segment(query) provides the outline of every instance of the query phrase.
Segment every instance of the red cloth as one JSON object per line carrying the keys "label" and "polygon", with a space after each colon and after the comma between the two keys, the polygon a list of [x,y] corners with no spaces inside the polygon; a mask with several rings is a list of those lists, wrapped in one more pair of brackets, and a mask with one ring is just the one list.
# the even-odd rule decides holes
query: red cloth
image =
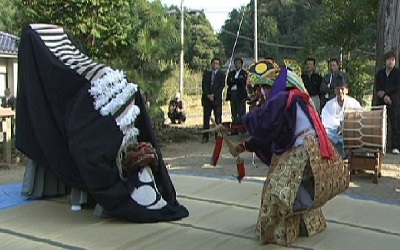
{"label": "red cloth", "polygon": [[215,166],[216,166],[217,163],[219,158],[222,147],[223,141],[223,137],[219,136],[218,135],[216,142],[212,157],[212,165]]}
{"label": "red cloth", "polygon": [[242,180],[245,176],[245,168],[243,160],[242,160],[238,162],[237,165],[237,169],[238,177],[237,177],[239,182],[243,181]]}
{"label": "red cloth", "polygon": [[295,95],[297,95],[303,99],[307,104],[308,109],[311,117],[313,121],[314,127],[318,136],[321,153],[321,154],[324,158],[333,159],[333,152],[330,141],[320,118],[318,114],[314,108],[310,103],[310,96],[306,93],[298,89],[294,89],[289,92],[289,97],[286,105],[286,109],[290,106],[292,102]]}
{"label": "red cloth", "polygon": [[222,125],[230,131],[233,131],[240,130],[244,129],[244,125],[240,124],[234,124],[231,122],[222,122]]}

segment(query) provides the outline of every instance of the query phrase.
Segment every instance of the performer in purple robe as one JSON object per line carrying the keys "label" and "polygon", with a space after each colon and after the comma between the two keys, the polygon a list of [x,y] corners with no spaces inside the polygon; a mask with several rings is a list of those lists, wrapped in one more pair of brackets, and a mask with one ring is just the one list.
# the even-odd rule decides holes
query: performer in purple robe
{"label": "performer in purple robe", "polygon": [[231,153],[235,156],[246,150],[256,152],[262,161],[270,165],[262,193],[262,199],[256,231],[262,243],[275,243],[281,245],[291,245],[299,235],[310,236],[320,232],[326,227],[326,222],[320,207],[337,194],[345,190],[349,183],[349,173],[338,153],[331,144],[316,111],[300,77],[295,73],[285,67],[281,69],[278,66],[264,60],[254,64],[249,68],[251,81],[262,86],[265,95],[266,103],[250,112],[243,117],[243,123],[248,133],[252,136],[250,140],[237,145]]}

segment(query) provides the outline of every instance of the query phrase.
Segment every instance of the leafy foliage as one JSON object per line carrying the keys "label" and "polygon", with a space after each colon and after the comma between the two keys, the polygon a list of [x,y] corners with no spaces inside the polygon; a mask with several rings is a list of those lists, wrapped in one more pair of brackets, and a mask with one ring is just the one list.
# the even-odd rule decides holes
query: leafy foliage
{"label": "leafy foliage", "polygon": [[185,27],[187,27],[187,32],[186,37],[188,37],[185,49],[187,51],[186,55],[185,60],[189,65],[189,68],[198,71],[208,69],[210,62],[213,57],[219,57],[223,55],[222,50],[222,44],[214,33],[212,26],[206,18],[203,12],[196,15],[187,15],[185,22],[186,22]]}
{"label": "leafy foliage", "polygon": [[[0,29],[15,34],[25,25],[32,22],[41,22],[58,24],[70,31],[92,57],[126,71],[129,78],[140,84],[147,93],[147,97],[152,104],[165,102],[170,93],[160,92],[165,83],[173,81],[173,86],[178,86],[176,76],[172,72],[177,72],[180,50],[180,9],[176,6],[163,6],[159,0],[152,1],[142,0],[71,0],[67,1],[57,0],[0,0]],[[374,72],[370,67],[373,59],[377,32],[377,12],[378,0],[258,0],[258,24],[259,56],[273,56],[279,61],[285,58],[305,58],[311,56],[320,61],[325,61],[331,57],[338,57],[342,52],[343,58],[343,68],[349,73],[353,95],[361,97],[369,92]],[[247,5],[231,11],[219,34],[214,34],[211,26],[204,13],[193,14],[185,8],[185,43],[184,47],[185,63],[185,84],[196,89],[201,82],[190,78],[192,75],[207,68],[212,57],[219,57],[223,59],[230,57],[243,12],[244,17],[235,55],[243,57],[252,57],[254,53],[254,0]],[[166,14],[172,10],[177,14]],[[169,92],[176,91],[173,87]]]}
{"label": "leafy foliage", "polygon": [[100,0],[71,0],[67,1],[53,0],[29,0],[25,1],[15,1],[19,13],[20,27],[23,27],[29,23],[50,23],[60,25],[70,31],[73,36],[77,39],[90,55],[97,59],[106,60],[122,52],[127,43],[127,35],[133,27],[131,21],[129,9],[130,5],[129,1],[119,0],[114,1]]}
{"label": "leafy foliage", "polygon": [[357,49],[372,49],[374,46],[375,40],[377,33],[376,25],[377,21],[377,16],[376,9],[378,5],[378,0],[354,0],[350,1],[344,0],[324,0],[322,10],[321,21],[316,26],[316,33],[320,34],[320,41],[325,44],[336,47],[343,47],[344,53]]}
{"label": "leafy foliage", "polygon": [[18,25],[15,18],[16,14],[16,7],[13,1],[5,0],[0,0],[0,7],[1,5],[0,12],[0,30],[4,31],[8,33],[16,35],[20,33],[20,28],[19,30]]}
{"label": "leafy foliage", "polygon": [[[350,76],[351,93],[361,101],[366,94],[371,93],[374,71],[371,67],[373,64],[375,43],[377,35],[377,12],[378,0],[323,0],[319,1],[303,0],[259,0],[258,18],[259,56],[271,56],[280,61],[285,58],[302,58],[313,57],[320,61],[326,62],[328,58],[339,58],[343,55],[343,67]],[[245,57],[252,57],[254,44],[253,36],[254,16],[254,1],[251,1],[247,6],[232,10],[222,29],[219,36],[224,45],[226,55],[229,56],[233,47],[233,43],[239,24],[241,13],[245,12],[242,28],[235,55]],[[322,72],[327,70],[327,63],[322,63]]]}
{"label": "leafy foliage", "polygon": [[324,0],[323,5],[320,22],[315,27],[315,33],[320,34],[320,42],[327,46],[340,48],[343,55],[343,68],[349,73],[350,77],[349,84],[350,84],[351,94],[364,103],[364,96],[372,93],[374,74],[374,65],[373,61],[375,54],[367,51],[373,51],[375,47],[375,43],[377,35],[377,16],[376,9],[378,5],[378,0],[355,0],[351,1],[341,0]]}
{"label": "leafy foliage", "polygon": [[[209,63],[213,57],[219,57],[224,60],[223,46],[218,37],[214,32],[210,23],[207,19],[203,11],[196,10],[194,11],[184,8],[184,61],[187,65],[189,69],[197,71],[202,71],[209,68]],[[174,20],[176,29],[180,32],[181,26],[180,20],[181,18],[181,14],[180,9],[176,6],[168,6],[168,10],[171,14],[171,19]],[[179,63],[180,54],[177,54],[175,62]]]}
{"label": "leafy foliage", "polygon": [[[293,46],[299,47],[304,46],[310,35],[306,33],[318,14],[320,1],[259,0],[257,24],[259,49],[259,57],[270,56],[279,59],[291,57],[295,57],[301,53],[298,48],[293,48]],[[233,42],[237,33],[241,17],[244,11],[244,18],[235,54],[245,57],[252,57],[254,53],[254,41],[253,37],[254,27],[254,1],[252,0],[248,5],[239,9],[235,9],[230,12],[228,21],[226,20],[219,37],[224,45],[226,56],[230,56],[233,46]]]}

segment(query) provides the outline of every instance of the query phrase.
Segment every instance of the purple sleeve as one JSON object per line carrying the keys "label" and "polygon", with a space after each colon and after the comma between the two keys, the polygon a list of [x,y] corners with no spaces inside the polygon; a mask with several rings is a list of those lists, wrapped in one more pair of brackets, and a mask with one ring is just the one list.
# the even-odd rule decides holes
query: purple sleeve
{"label": "purple sleeve", "polygon": [[250,139],[250,140],[243,142],[244,145],[246,150],[250,152],[254,152],[261,161],[266,164],[269,165],[271,161],[272,155],[272,153],[271,144],[265,144],[260,141],[253,138]]}
{"label": "purple sleeve", "polygon": [[242,120],[245,127],[251,136],[257,140],[262,140],[264,144],[268,144],[272,143],[279,134],[283,125],[285,108],[288,96],[288,92],[284,91],[275,96],[274,98],[269,100],[266,104],[261,107],[254,110],[245,115]]}

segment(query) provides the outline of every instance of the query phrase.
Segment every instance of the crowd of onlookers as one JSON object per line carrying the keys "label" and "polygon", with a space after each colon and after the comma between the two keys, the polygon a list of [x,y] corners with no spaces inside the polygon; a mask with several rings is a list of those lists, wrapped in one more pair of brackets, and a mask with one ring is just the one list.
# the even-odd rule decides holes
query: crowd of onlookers
{"label": "crowd of onlookers", "polygon": [[[341,134],[345,109],[361,108],[360,103],[354,98],[348,95],[349,89],[348,75],[341,69],[339,60],[334,58],[328,60],[329,73],[322,75],[316,70],[317,63],[314,58],[307,58],[304,62],[301,78],[318,114],[320,114],[323,124],[329,137],[343,157],[347,157],[343,149],[343,138]],[[202,90],[201,103],[203,107],[203,129],[209,129],[209,122],[212,111],[217,124],[222,122],[223,91],[226,86],[226,96],[225,101],[230,101],[232,124],[240,126],[249,104],[249,111],[258,104],[264,95],[253,86],[248,76],[248,70],[243,68],[243,60],[239,58],[234,58],[234,69],[228,72],[226,76],[221,69],[221,60],[214,57],[211,61],[211,69],[204,72],[202,79]],[[377,72],[375,79],[375,89],[378,100],[377,105],[387,105],[388,118],[391,128],[392,154],[399,154],[400,144],[400,70],[396,66],[397,55],[391,51],[384,55],[384,68]],[[170,102],[168,116],[173,123],[181,123],[186,121],[185,104],[178,92],[174,99]],[[202,143],[208,142],[210,133],[203,133]],[[273,58],[266,58],[262,59],[274,62]],[[233,131],[232,135],[239,132],[238,131]]]}

